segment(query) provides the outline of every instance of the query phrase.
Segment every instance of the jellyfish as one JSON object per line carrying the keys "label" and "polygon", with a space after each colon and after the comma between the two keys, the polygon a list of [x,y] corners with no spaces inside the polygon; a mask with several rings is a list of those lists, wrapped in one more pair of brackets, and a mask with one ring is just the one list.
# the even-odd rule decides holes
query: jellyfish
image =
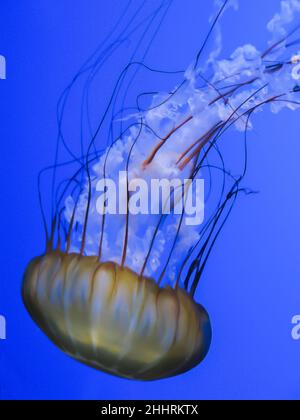
{"label": "jellyfish", "polygon": [[[136,10],[118,36],[113,37],[123,19],[124,13],[107,38],[84,64],[60,98],[58,105],[58,138],[54,165],[42,171],[39,178],[39,193],[46,238],[46,251],[30,262],[24,276],[22,291],[23,301],[32,318],[46,335],[63,351],[78,361],[97,369],[123,378],[148,381],[166,378],[187,372],[205,359],[211,345],[212,329],[209,316],[205,308],[197,302],[195,295],[206,264],[239,196],[255,192],[243,185],[248,163],[248,134],[252,127],[252,116],[268,105],[274,114],[285,108],[298,110],[299,80],[295,80],[293,69],[300,61],[296,48],[299,42],[294,22],[300,7],[299,0],[283,0],[279,11],[268,24],[272,37],[263,52],[250,44],[238,47],[228,59],[221,57],[221,36],[219,22],[224,12],[237,2],[216,2],[217,8],[211,20],[211,28],[192,64],[184,71],[170,71],[154,69],[146,63],[146,54],[172,2],[164,1],[145,17],[139,17],[140,9]],[[136,59],[136,50],[114,84],[111,96],[96,124],[91,116],[93,84],[108,58],[134,33],[141,31],[141,40],[152,30],[141,60]],[[138,92],[134,106],[128,106],[128,96],[139,71],[150,72],[167,78],[178,77],[176,86],[164,92]],[[73,151],[65,136],[63,126],[67,105],[75,86],[82,80],[79,116],[80,129],[78,150]],[[51,172],[51,222],[48,226],[41,190],[41,179]],[[189,197],[199,197],[203,193],[206,214],[192,223],[188,205]],[[226,144],[234,133],[238,134],[235,156],[226,156]],[[163,181],[155,197],[148,200],[153,180]],[[204,61],[203,56],[215,32],[214,45]],[[205,192],[196,187],[199,180],[205,180]],[[144,188],[147,207],[141,205],[141,192]],[[67,154],[68,160],[60,161],[61,149]],[[61,169],[68,176],[58,181]],[[110,203],[110,190],[114,192],[115,201]],[[172,188],[163,191],[167,180]]]}

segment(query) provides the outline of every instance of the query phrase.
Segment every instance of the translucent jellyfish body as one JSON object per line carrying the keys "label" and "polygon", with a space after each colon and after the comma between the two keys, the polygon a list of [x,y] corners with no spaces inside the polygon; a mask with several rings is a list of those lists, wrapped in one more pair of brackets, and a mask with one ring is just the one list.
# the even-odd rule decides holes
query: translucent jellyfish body
{"label": "translucent jellyfish body", "polygon": [[[293,78],[293,67],[298,64],[293,48],[298,42],[297,29],[288,29],[300,7],[299,0],[284,0],[281,11],[269,23],[273,38],[264,53],[249,44],[238,48],[228,60],[219,58],[219,44],[201,68],[198,58],[171,93],[155,94],[149,107],[145,110],[125,106],[123,98],[120,113],[111,108],[118,102],[118,92],[130,65],[118,80],[112,97],[94,133],[88,116],[87,148],[83,148],[83,123],[85,112],[80,117],[80,156],[72,152],[62,132],[63,113],[72,85],[65,91],[59,106],[59,140],[53,172],[52,209],[50,230],[43,210],[46,239],[46,253],[30,262],[25,274],[22,292],[25,305],[35,322],[58,347],[74,358],[97,369],[126,378],[145,380],[161,379],[188,371],[204,359],[210,347],[212,334],[210,319],[205,309],[196,302],[195,293],[212,250],[238,196],[251,191],[242,185],[248,162],[247,133],[251,126],[250,117],[265,105],[270,105],[272,111],[277,112],[283,108],[298,109],[299,82]],[[135,187],[147,189],[154,179],[175,184],[174,179],[189,187],[181,190],[182,208],[175,214],[177,199],[173,186],[167,194],[158,195],[149,206],[156,211],[147,213],[135,198],[134,212],[129,211]],[[197,180],[206,180],[205,217],[200,223],[187,223],[191,215],[187,213],[188,191],[194,191],[196,199],[200,195]],[[102,54],[92,56],[74,79],[73,84],[83,75],[87,76],[83,99],[87,98],[88,85],[95,77],[102,59],[113,51],[115,43]],[[57,185],[57,170],[65,165],[58,162],[58,152],[63,144],[78,169]],[[221,149],[228,131],[234,130],[243,137],[233,157],[233,166],[228,165]],[[125,189],[113,205],[107,205],[107,188],[117,182]],[[120,134],[114,139],[112,126],[120,121]],[[110,118],[108,132],[101,132],[105,118]],[[166,198],[171,199],[170,213],[164,213]],[[112,139],[104,148],[99,138]],[[125,108],[131,110],[127,120],[124,115]],[[225,1],[220,12],[231,2]]]}

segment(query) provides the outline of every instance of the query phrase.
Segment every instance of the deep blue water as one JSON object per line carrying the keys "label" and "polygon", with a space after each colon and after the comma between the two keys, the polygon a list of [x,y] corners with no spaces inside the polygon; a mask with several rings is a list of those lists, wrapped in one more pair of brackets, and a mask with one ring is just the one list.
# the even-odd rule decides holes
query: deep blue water
{"label": "deep blue water", "polygon": [[[210,313],[214,336],[210,353],[202,364],[190,372],[178,377],[151,383],[130,382],[97,372],[70,359],[52,345],[31,320],[21,302],[20,291],[23,272],[30,259],[44,250],[44,240],[37,191],[37,176],[40,169],[53,161],[57,128],[55,112],[57,99],[83,62],[110,30],[126,4],[125,0],[61,0],[27,0],[19,1],[0,0],[0,53],[7,59],[7,80],[0,81],[1,197],[0,312],[7,320],[7,340],[0,340],[0,398],[156,399],[239,399],[266,398],[275,399],[300,398],[300,342],[291,338],[291,318],[300,312],[300,291],[299,240],[300,235],[299,162],[300,153],[298,113],[286,111],[276,115],[266,111],[254,116],[255,130],[250,134],[249,167],[246,184],[259,191],[258,195],[240,199],[211,256],[196,296]],[[209,28],[208,18],[212,10],[212,0],[174,0],[147,57],[147,63],[162,69],[185,69],[191,62]],[[266,23],[279,7],[279,0],[242,0],[239,12],[228,12],[222,21],[225,55],[241,44],[250,42],[263,49],[267,41]],[[106,68],[102,77],[109,79],[118,61],[125,61],[133,46],[129,42]],[[99,91],[99,107],[103,106],[109,91]],[[152,76],[148,74],[145,83],[151,86]],[[143,1],[133,0],[136,6]]]}

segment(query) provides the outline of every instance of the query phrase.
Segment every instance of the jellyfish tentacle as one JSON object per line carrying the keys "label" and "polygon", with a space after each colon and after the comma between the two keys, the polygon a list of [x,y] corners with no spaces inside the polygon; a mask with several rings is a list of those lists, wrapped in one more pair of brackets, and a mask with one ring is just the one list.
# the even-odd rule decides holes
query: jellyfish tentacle
{"label": "jellyfish tentacle", "polygon": [[189,122],[195,117],[192,115],[191,115],[188,117],[182,122],[177,126],[170,131],[159,143],[153,150],[148,157],[143,163],[143,167],[146,168],[153,160],[158,152],[161,148],[167,141],[172,135]]}

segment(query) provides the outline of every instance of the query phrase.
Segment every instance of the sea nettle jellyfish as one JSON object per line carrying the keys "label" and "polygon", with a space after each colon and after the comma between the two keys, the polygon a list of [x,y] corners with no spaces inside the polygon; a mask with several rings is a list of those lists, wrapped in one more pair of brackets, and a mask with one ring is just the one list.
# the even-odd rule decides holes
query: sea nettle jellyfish
{"label": "sea nettle jellyfish", "polygon": [[[247,167],[247,134],[251,127],[250,117],[266,105],[275,113],[284,108],[297,109],[299,87],[294,70],[299,61],[296,48],[298,43],[295,17],[300,8],[299,0],[284,0],[281,9],[267,25],[273,37],[262,52],[249,44],[236,49],[228,60],[220,58],[221,46],[220,19],[224,11],[235,2],[219,3],[211,22],[211,28],[196,58],[186,71],[163,71],[154,69],[146,63],[146,56],[171,4],[165,0],[154,10],[142,14],[143,7],[133,10],[130,1],[106,40],[84,64],[62,95],[58,104],[58,139],[54,165],[41,172],[39,187],[41,192],[43,175],[52,172],[51,226],[47,225],[47,213],[44,209],[45,194],[40,194],[46,237],[46,252],[29,263],[23,281],[23,300],[34,321],[57,346],[75,359],[100,370],[122,377],[143,380],[152,380],[177,375],[189,370],[201,362],[209,350],[212,334],[208,313],[194,298],[199,281],[215,243],[239,195],[252,193],[242,183]],[[108,80],[99,77],[109,59],[135,35],[139,39],[129,61],[112,87],[112,94],[99,116],[106,89],[97,90],[97,80]],[[133,104],[129,98],[140,72],[144,74],[140,82],[146,81],[147,73],[167,79],[166,85],[175,78],[174,89],[165,93],[138,91]],[[189,190],[195,198],[204,195],[205,214],[192,220],[187,208]],[[166,192],[161,184],[158,196],[147,197],[152,180],[179,181],[190,180],[182,190],[178,183]],[[71,147],[65,132],[65,125],[72,125],[72,139],[78,133],[74,123],[79,117],[79,141],[76,150]],[[227,132],[232,136],[239,132],[240,141],[235,142],[235,156],[226,156],[226,146],[230,141]],[[77,88],[82,92],[78,114],[71,104]],[[108,199],[115,184],[123,190],[112,204]],[[141,203],[141,190],[149,201],[147,209]],[[205,182],[205,194],[196,185],[202,178]],[[169,212],[165,212],[166,198],[170,198]],[[211,52],[207,55],[207,48],[215,40]],[[182,197],[182,206],[178,212],[178,199]],[[97,108],[97,122],[93,109]]]}

